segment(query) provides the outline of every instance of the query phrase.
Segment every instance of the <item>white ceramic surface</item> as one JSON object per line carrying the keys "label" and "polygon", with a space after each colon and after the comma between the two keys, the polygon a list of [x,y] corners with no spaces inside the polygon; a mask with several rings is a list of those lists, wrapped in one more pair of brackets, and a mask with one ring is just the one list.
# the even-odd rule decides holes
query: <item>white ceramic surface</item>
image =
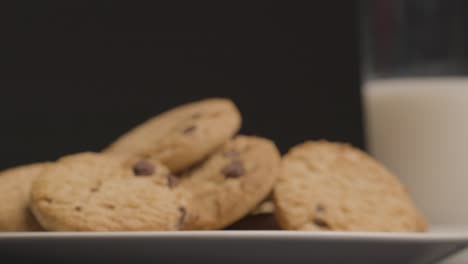
{"label": "white ceramic surface", "polygon": [[432,263],[456,252],[468,245],[468,227],[441,227],[432,229],[429,233],[375,233],[353,232],[302,232],[280,231],[211,231],[189,232],[135,232],[113,233],[0,233],[0,254],[5,263],[30,263],[39,261],[52,263],[253,263],[378,263],[402,263],[417,264]]}

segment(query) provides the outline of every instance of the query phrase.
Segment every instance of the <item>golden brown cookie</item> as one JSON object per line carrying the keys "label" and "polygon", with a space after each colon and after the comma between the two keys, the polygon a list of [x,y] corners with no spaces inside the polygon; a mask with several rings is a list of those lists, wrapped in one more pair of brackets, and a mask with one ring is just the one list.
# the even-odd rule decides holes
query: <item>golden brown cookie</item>
{"label": "golden brown cookie", "polygon": [[233,102],[227,99],[208,99],[180,106],[163,113],[151,119],[139,126],[133,129],[115,141],[106,151],[109,152],[127,154],[144,158],[150,157],[159,160],[168,167],[171,171],[176,172],[183,170],[202,160],[234,135],[236,134],[240,127],[241,123],[241,119],[240,114]]}
{"label": "golden brown cookie", "polygon": [[179,191],[191,196],[190,204],[187,210],[187,216],[183,228],[187,230],[198,230],[221,229],[242,218],[255,208],[257,204],[265,198],[271,191],[279,173],[280,155],[276,147],[272,141],[258,137],[248,136],[237,136],[226,144],[203,163],[180,176]]}
{"label": "golden brown cookie", "polygon": [[129,231],[152,230],[178,230],[183,219],[185,212],[183,199],[177,195],[173,188],[172,176],[166,167],[153,160],[130,160],[122,156],[91,153],[83,153],[64,157],[45,169],[33,184],[31,192],[31,207],[34,214],[44,228],[51,231]]}
{"label": "golden brown cookie", "polygon": [[427,230],[427,224],[420,212],[416,208],[404,187],[395,176],[390,173],[384,166],[363,152],[346,144],[332,143],[324,141],[310,141],[292,148],[283,159],[281,176],[275,187],[274,195],[276,215],[281,228],[291,230],[334,230],[357,231],[399,231],[403,232],[422,231]]}
{"label": "golden brown cookie", "polygon": [[38,163],[17,167],[0,172],[0,193],[1,197],[0,208],[0,231],[38,231],[43,230],[31,213],[28,206],[29,200],[30,190],[32,183],[47,164],[45,163]]}

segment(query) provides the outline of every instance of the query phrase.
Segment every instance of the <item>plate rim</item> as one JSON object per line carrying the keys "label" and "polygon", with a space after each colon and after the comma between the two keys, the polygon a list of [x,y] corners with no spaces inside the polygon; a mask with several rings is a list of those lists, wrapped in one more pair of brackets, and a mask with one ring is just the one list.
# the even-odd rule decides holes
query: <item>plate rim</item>
{"label": "plate rim", "polygon": [[461,232],[452,231],[417,233],[354,232],[332,231],[321,231],[317,232],[303,231],[282,231],[277,230],[267,231],[260,230],[250,231],[229,230],[215,231],[149,231],[127,232],[23,232],[0,232],[0,241],[5,240],[25,240],[32,239],[36,240],[53,239],[135,239],[155,239],[208,240],[212,239],[219,240],[269,240],[273,239],[290,240],[315,240],[340,241],[344,242],[351,241],[397,242],[456,242],[463,242],[468,243],[468,229],[464,228]]}

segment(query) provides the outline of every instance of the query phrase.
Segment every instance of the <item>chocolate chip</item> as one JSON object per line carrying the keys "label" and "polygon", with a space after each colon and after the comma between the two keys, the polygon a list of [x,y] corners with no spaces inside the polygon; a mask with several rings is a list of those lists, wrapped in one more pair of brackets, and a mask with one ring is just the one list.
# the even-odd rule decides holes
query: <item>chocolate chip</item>
{"label": "chocolate chip", "polygon": [[314,224],[322,228],[329,229],[330,227],[328,223],[324,220],[320,218],[314,218],[313,223],[314,221]]}
{"label": "chocolate chip", "polygon": [[172,174],[168,174],[170,175],[167,175],[168,185],[171,189],[177,186],[179,182],[179,180],[176,175]]}
{"label": "chocolate chip", "polygon": [[317,213],[324,213],[326,210],[326,208],[321,204],[317,204],[315,210]]}
{"label": "chocolate chip", "polygon": [[240,152],[239,152],[236,150],[228,150],[224,152],[223,155],[224,156],[228,158],[238,158],[240,156]]}
{"label": "chocolate chip", "polygon": [[138,162],[133,166],[133,171],[136,176],[147,176],[152,175],[155,171],[155,166],[149,162],[144,160],[142,160]]}
{"label": "chocolate chip", "polygon": [[224,167],[221,172],[227,178],[236,178],[242,176],[245,172],[242,162],[238,160],[233,160],[233,161]]}
{"label": "chocolate chip", "polygon": [[181,207],[179,208],[180,216],[178,223],[178,228],[181,229],[184,224],[186,215],[186,209],[183,207]]}
{"label": "chocolate chip", "polygon": [[193,133],[196,129],[196,127],[197,126],[193,125],[191,126],[190,126],[183,130],[183,134],[189,134]]}
{"label": "chocolate chip", "polygon": [[77,210],[78,212],[82,210],[83,209],[79,206],[77,206],[74,208],[76,212]]}

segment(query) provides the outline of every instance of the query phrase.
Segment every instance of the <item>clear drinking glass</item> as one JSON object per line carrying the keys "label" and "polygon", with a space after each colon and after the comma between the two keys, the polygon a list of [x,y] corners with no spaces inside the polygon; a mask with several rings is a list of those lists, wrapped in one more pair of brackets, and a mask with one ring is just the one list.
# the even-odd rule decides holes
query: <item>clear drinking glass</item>
{"label": "clear drinking glass", "polygon": [[396,173],[409,188],[417,204],[428,218],[431,224],[452,224],[468,225],[468,18],[468,0],[362,0],[361,5],[363,84],[362,90],[364,102],[368,150]]}

